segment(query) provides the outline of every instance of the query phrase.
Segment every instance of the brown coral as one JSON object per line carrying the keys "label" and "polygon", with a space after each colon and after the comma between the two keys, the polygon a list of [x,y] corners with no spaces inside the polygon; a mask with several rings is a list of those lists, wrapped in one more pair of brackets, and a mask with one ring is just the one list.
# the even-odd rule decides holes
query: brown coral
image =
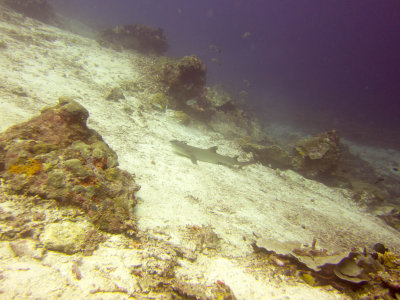
{"label": "brown coral", "polygon": [[340,151],[339,150],[339,137],[336,131],[332,129],[332,131],[323,133],[312,137],[299,140],[296,144],[292,162],[294,168],[305,176],[313,178],[323,175],[328,175],[336,169],[338,165]]}
{"label": "brown coral", "polygon": [[86,109],[78,103],[69,99],[61,98],[58,105],[43,110],[40,115],[24,123],[13,126],[0,135],[0,176],[4,178],[8,184],[9,192],[19,194],[38,195],[47,199],[54,199],[66,204],[71,203],[82,207],[100,229],[110,232],[122,232],[130,226],[132,218],[131,211],[136,202],[134,194],[139,188],[129,173],[118,169],[117,155],[108,146],[97,133],[86,126],[86,121],[89,115]]}
{"label": "brown coral", "polygon": [[205,96],[206,91],[205,87],[206,81],[206,67],[202,61],[195,56],[186,56],[178,61],[169,60],[162,65],[160,73],[161,82],[166,88],[167,94],[174,98],[176,102],[175,105],[179,108],[184,110],[188,108],[185,102],[191,99],[196,99],[199,106],[204,106],[206,101]]}

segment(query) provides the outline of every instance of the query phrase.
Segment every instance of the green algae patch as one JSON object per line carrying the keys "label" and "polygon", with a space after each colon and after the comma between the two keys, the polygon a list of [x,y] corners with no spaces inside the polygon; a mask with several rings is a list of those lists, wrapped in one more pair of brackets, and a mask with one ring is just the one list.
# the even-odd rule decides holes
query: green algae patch
{"label": "green algae patch", "polygon": [[73,158],[75,159],[71,159],[64,161],[64,165],[75,175],[78,177],[84,177],[88,175],[90,173],[85,168],[79,159]]}
{"label": "green algae patch", "polygon": [[61,188],[65,186],[64,179],[64,175],[62,172],[58,171],[48,172],[47,185],[56,188]]}
{"label": "green algae patch", "polygon": [[38,155],[48,153],[52,151],[57,150],[57,146],[51,144],[45,143],[38,143],[33,146],[33,152]]}

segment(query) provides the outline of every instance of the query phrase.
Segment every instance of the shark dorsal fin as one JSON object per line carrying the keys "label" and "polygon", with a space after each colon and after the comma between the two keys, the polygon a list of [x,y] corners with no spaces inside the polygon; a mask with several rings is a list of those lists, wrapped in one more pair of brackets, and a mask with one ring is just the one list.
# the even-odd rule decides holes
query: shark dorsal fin
{"label": "shark dorsal fin", "polygon": [[212,146],[214,147],[210,147],[208,150],[212,152],[215,152],[215,154],[218,148],[218,146]]}
{"label": "shark dorsal fin", "polygon": [[190,158],[193,164],[197,164],[197,160],[195,156],[190,156]]}

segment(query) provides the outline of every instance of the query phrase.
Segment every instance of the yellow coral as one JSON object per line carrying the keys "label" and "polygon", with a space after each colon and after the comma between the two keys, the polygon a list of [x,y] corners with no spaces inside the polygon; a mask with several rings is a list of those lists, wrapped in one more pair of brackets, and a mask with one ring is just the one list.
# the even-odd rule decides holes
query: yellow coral
{"label": "yellow coral", "polygon": [[309,273],[302,273],[300,276],[301,279],[309,285],[312,286],[317,286],[318,284],[314,277]]}
{"label": "yellow coral", "polygon": [[150,98],[149,103],[154,107],[157,109],[164,111],[167,109],[169,102],[169,97],[161,93],[156,93]]}
{"label": "yellow coral", "polygon": [[23,174],[28,177],[32,176],[42,171],[43,167],[41,163],[34,159],[29,159],[29,160],[22,164],[15,164],[8,168],[8,172],[15,174]]}
{"label": "yellow coral", "polygon": [[182,111],[175,111],[171,114],[171,118],[178,122],[178,123],[186,125],[190,123],[191,119],[189,115]]}
{"label": "yellow coral", "polygon": [[297,147],[295,148],[297,151],[303,158],[306,157],[306,154],[301,147]]}
{"label": "yellow coral", "polygon": [[381,262],[386,268],[393,269],[400,269],[400,257],[395,254],[395,253],[388,251],[387,251],[383,254],[379,253],[379,258]]}

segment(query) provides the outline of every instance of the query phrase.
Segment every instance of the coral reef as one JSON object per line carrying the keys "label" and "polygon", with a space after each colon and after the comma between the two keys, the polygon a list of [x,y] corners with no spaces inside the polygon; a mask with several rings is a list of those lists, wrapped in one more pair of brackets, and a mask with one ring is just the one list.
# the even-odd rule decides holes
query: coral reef
{"label": "coral reef", "polygon": [[[267,255],[267,259],[261,258],[263,262],[270,261],[276,266],[285,270],[286,275],[298,277],[311,286],[316,287],[325,286],[329,285],[355,299],[398,299],[400,296],[400,259],[399,255],[390,251],[382,244],[378,243],[369,252],[365,247],[361,252],[354,250],[342,253],[330,253],[325,249],[319,249],[316,245],[316,239],[314,239],[311,246],[304,245],[293,249],[293,243],[285,243],[269,240],[261,240],[256,242],[253,246],[255,254],[260,254]],[[274,274],[280,271],[275,269]]]}
{"label": "coral reef", "polygon": [[400,212],[398,209],[394,208],[389,212],[384,214],[378,215],[378,217],[385,221],[387,224],[396,229],[400,231]]}
{"label": "coral reef", "polygon": [[243,150],[247,152],[253,152],[254,160],[260,162],[264,165],[269,166],[273,168],[286,169],[290,168],[292,165],[292,159],[290,155],[283,149],[276,145],[272,145],[266,146],[247,142],[240,140],[239,142]]}
{"label": "coral reef", "polygon": [[[175,101],[171,104],[173,109],[183,110],[187,112],[192,111],[191,113],[205,111],[208,107],[208,102],[205,96],[206,72],[206,68],[203,62],[195,56],[186,56],[177,61],[169,59],[160,66],[157,71],[161,84],[163,85],[167,95],[171,96]],[[187,105],[187,101],[192,99],[197,102],[197,106],[193,108],[189,105]]]}
{"label": "coral reef", "polygon": [[219,107],[223,105],[228,102],[232,101],[232,98],[230,94],[220,85],[215,85],[212,87],[207,87],[206,90],[207,97],[212,106],[217,107]]}
{"label": "coral reef", "polygon": [[188,125],[190,123],[191,119],[189,115],[182,111],[175,111],[171,114],[171,118],[177,122],[183,125]]}
{"label": "coral reef", "polygon": [[296,144],[292,162],[294,169],[307,177],[314,178],[325,175],[329,175],[337,168],[339,159],[339,137],[336,131],[332,129],[332,131],[323,133],[309,138],[300,139]]}
{"label": "coral reef", "polygon": [[156,93],[149,97],[148,103],[152,106],[151,107],[161,111],[163,111],[165,112],[168,107],[169,103],[173,102],[172,101],[171,97],[168,96],[162,93]]}
{"label": "coral reef", "polygon": [[209,109],[211,117],[207,124],[209,126],[214,130],[221,133],[228,138],[241,138],[250,139],[256,138],[258,127],[257,121],[250,117],[250,113],[239,107],[237,103],[229,93],[220,86],[217,85],[206,89],[206,97],[209,104]]}
{"label": "coral reef", "polygon": [[46,199],[54,199],[63,204],[74,204],[83,208],[100,229],[109,232],[121,232],[135,227],[131,211],[136,202],[134,194],[139,188],[129,173],[118,168],[117,155],[102,139],[100,135],[86,126],[86,121],[89,115],[86,109],[76,102],[67,98],[60,98],[58,105],[42,110],[40,115],[24,123],[13,126],[0,135],[0,175],[6,182],[10,193],[19,194],[36,195]]}
{"label": "coral reef", "polygon": [[3,0],[4,5],[5,4],[14,10],[24,15],[38,20],[44,22],[49,23],[55,19],[55,15],[53,6],[46,0]]}
{"label": "coral reef", "polygon": [[[183,277],[177,274],[176,269],[180,265],[179,258],[182,257],[182,249],[174,248],[170,245],[159,240],[157,241],[145,238],[139,242],[141,260],[145,263],[139,264],[132,268],[131,274],[135,276],[141,289],[141,294],[133,294],[140,299],[142,294],[146,294],[147,297],[157,299],[163,299],[162,295],[168,295],[168,299],[218,299],[233,300],[237,299],[230,287],[221,280],[217,280],[211,284],[203,282],[189,281],[187,277]],[[214,234],[207,227],[191,228],[187,227],[188,234],[195,237],[198,246],[200,251],[206,247],[208,243],[215,239]]]}
{"label": "coral reef", "polygon": [[351,188],[353,192],[353,197],[352,195],[353,200],[363,205],[371,206],[376,205],[382,204],[385,200],[389,198],[389,195],[387,191],[381,189],[375,185],[356,178],[350,178],[349,181],[351,185]]}
{"label": "coral reef", "polygon": [[336,170],[339,160],[339,137],[335,131],[324,133],[312,137],[299,140],[296,144],[294,152],[292,155],[281,147],[275,144],[269,145],[263,145],[249,142],[245,139],[238,140],[240,145],[244,151],[253,153],[255,160],[273,168],[287,169],[289,168],[299,172],[308,177],[319,180],[318,176],[323,175],[330,175]]}
{"label": "coral reef", "polygon": [[393,194],[380,182],[384,179],[379,177],[372,166],[368,163],[351,153],[346,145],[340,143],[338,135],[336,131],[330,131],[308,138],[304,138],[297,141],[291,153],[285,150],[284,147],[291,149],[287,145],[277,144],[267,138],[257,142],[252,142],[252,138],[241,138],[237,140],[243,151],[252,153],[255,161],[272,168],[287,169],[291,169],[311,179],[320,181],[327,185],[332,186],[349,189],[352,195],[352,200],[362,207],[375,208],[390,200]]}
{"label": "coral reef", "polygon": [[112,29],[107,29],[101,32],[98,41],[101,45],[111,47],[118,49],[133,49],[145,54],[161,55],[168,50],[168,42],[166,37],[162,28],[154,28],[141,24],[133,24],[131,25],[127,25],[117,26]]}

